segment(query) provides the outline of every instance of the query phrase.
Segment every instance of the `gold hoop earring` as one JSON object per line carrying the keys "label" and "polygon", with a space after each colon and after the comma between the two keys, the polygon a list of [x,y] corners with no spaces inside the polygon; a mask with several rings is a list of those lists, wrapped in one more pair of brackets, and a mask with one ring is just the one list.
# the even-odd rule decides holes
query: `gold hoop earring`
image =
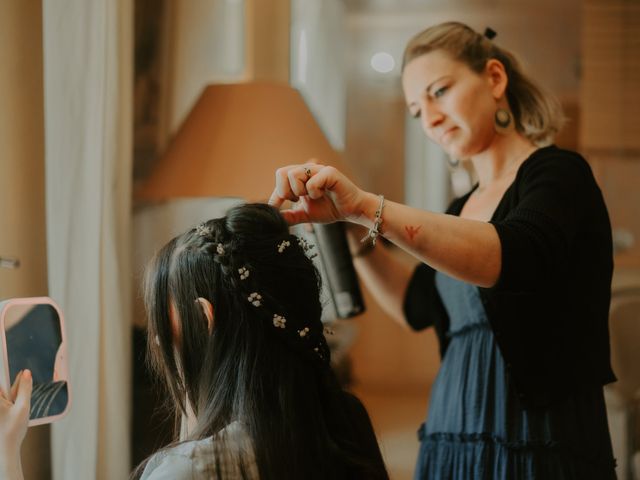
{"label": "gold hoop earring", "polygon": [[496,132],[501,134],[505,134],[509,131],[509,127],[511,126],[513,118],[510,112],[505,109],[500,108],[495,112],[494,119],[494,125]]}

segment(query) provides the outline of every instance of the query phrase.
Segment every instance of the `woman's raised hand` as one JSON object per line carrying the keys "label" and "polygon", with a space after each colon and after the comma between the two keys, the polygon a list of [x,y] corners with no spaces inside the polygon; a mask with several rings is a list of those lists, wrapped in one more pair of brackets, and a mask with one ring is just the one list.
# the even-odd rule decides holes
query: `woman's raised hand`
{"label": "woman's raised hand", "polygon": [[329,223],[342,220],[356,221],[363,213],[361,207],[366,193],[360,189],[343,174],[333,167],[312,163],[301,165],[294,165],[280,168],[276,172],[276,185],[268,203],[278,208],[287,200],[296,202],[293,208],[281,211],[284,217],[290,225],[307,222],[322,223]]}
{"label": "woman's raised hand", "polygon": [[11,480],[22,480],[22,472],[20,464],[20,447],[26,434],[29,417],[32,380],[30,371],[26,370],[19,374],[9,392],[5,393],[0,390],[0,478]]}

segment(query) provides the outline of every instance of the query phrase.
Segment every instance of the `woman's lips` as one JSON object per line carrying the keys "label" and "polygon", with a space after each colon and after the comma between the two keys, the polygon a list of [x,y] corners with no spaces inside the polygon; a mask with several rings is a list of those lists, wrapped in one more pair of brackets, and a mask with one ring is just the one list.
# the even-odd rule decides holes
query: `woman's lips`
{"label": "woman's lips", "polygon": [[440,140],[441,143],[445,143],[451,136],[452,133],[456,130],[457,130],[457,127],[453,127],[448,129],[441,135]]}

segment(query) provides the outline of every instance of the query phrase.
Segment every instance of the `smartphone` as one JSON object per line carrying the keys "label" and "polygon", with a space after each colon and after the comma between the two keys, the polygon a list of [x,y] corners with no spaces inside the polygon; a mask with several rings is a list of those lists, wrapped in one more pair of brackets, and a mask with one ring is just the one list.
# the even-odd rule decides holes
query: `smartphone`
{"label": "smartphone", "polygon": [[66,340],[63,313],[50,297],[11,298],[0,303],[0,326],[1,346],[0,371],[0,388],[7,394],[20,371],[27,369],[31,370],[33,381],[29,420],[29,426],[33,426],[53,422],[65,416],[69,410],[71,402],[71,392],[69,382]]}

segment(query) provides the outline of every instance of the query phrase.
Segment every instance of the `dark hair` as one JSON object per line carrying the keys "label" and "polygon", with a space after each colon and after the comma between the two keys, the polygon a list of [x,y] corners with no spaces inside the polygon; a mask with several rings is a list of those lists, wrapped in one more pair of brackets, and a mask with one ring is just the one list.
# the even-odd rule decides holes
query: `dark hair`
{"label": "dark hair", "polygon": [[[354,407],[353,399],[343,392],[329,366],[329,352],[321,324],[320,276],[297,237],[290,234],[287,223],[276,209],[265,204],[245,204],[231,209],[225,217],[208,221],[171,240],[152,260],[145,275],[144,297],[148,318],[148,357],[155,373],[162,378],[171,396],[176,420],[186,411],[185,397],[193,408],[198,424],[188,440],[202,439],[214,435],[235,420],[240,418],[252,441],[260,479],[374,479],[387,477],[369,420],[362,406]],[[199,296],[209,300],[214,308],[214,327],[210,334],[206,316],[196,300]],[[179,318],[179,336],[174,339],[169,313],[171,301]],[[248,298],[255,291],[263,297],[257,307]],[[280,329],[274,322],[274,314],[284,317],[287,323]],[[241,276],[241,268],[249,272],[249,277]]]}
{"label": "dark hair", "polygon": [[565,122],[560,103],[555,97],[544,91],[530,78],[524,72],[514,54],[499,46],[493,41],[464,24],[459,22],[444,22],[421,31],[411,38],[404,50],[402,71],[411,60],[433,51],[440,50],[449,54],[452,58],[465,64],[476,73],[482,72],[488,60],[495,59],[503,63],[508,79],[506,95],[508,103],[514,117],[516,129],[535,144],[539,146],[550,144]]}

